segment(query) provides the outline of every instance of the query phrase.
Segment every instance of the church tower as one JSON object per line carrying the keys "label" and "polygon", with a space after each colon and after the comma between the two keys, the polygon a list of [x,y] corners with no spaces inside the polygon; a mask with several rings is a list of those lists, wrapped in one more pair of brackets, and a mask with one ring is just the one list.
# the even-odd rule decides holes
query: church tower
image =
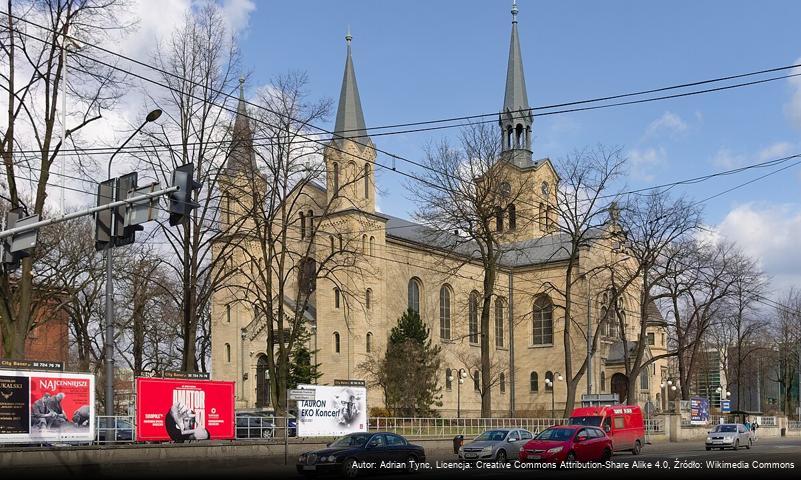
{"label": "church tower", "polygon": [[502,136],[502,157],[507,161],[521,168],[526,168],[532,166],[532,155],[531,142],[533,115],[529,107],[518,33],[517,20],[518,8],[515,0],[512,7],[512,28],[505,91],[504,102],[499,119]]}
{"label": "church tower", "polygon": [[327,171],[326,179],[329,202],[333,199],[332,211],[346,210],[353,208],[370,213],[375,213],[375,164],[376,154],[374,146],[367,132],[358,89],[351,51],[351,37],[349,29],[346,36],[347,54],[333,136],[324,153]]}

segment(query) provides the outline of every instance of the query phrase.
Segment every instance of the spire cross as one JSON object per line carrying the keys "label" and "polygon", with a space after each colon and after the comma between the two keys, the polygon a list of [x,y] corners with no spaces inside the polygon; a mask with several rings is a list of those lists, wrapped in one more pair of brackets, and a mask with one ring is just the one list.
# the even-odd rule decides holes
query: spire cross
{"label": "spire cross", "polygon": [[513,23],[517,23],[517,16],[518,12],[517,1],[515,0],[513,0],[513,4],[511,12],[512,14],[513,19]]}
{"label": "spire cross", "polygon": [[352,36],[350,31],[350,27],[348,24],[347,31],[345,38],[348,46],[350,45],[352,38]]}
{"label": "spire cross", "polygon": [[240,98],[243,98],[244,96],[244,86],[245,80],[244,76],[240,76],[239,78],[239,82],[240,86],[239,85],[240,94]]}

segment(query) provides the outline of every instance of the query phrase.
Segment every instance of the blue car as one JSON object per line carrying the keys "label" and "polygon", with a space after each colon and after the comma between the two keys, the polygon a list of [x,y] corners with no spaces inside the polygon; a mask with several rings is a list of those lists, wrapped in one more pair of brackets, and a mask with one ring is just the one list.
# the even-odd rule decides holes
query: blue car
{"label": "blue car", "polygon": [[414,472],[417,462],[425,462],[425,451],[423,447],[410,443],[402,436],[389,432],[364,432],[351,434],[341,437],[323,449],[307,452],[299,456],[296,466],[298,473],[308,477],[326,473],[341,474],[348,478],[355,478],[360,472],[379,469],[382,463],[390,468]]}

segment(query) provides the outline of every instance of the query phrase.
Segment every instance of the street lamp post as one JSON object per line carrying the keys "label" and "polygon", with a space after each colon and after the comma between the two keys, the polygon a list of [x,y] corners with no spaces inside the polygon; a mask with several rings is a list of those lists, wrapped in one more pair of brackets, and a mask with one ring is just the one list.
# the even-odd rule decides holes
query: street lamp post
{"label": "street lamp post", "polygon": [[546,378],[545,383],[546,387],[549,387],[551,391],[552,401],[552,418],[555,418],[555,384],[554,380],[563,381],[563,376],[558,372],[554,372],[552,378],[553,379]]}
{"label": "street lamp post", "polygon": [[[114,336],[113,311],[114,307],[113,292],[113,257],[112,250],[114,242],[114,220],[110,223],[111,237],[105,249],[106,262],[105,291],[105,312],[106,328],[105,351],[106,396],[105,403],[105,415],[114,416],[113,387],[114,365]],[[107,177],[110,181],[113,158],[142,130],[146,124],[154,121],[160,117],[162,111],[157,109],[150,112],[143,123],[115,150],[108,162]],[[114,198],[114,191],[111,196]]]}
{"label": "street lamp post", "polygon": [[663,393],[663,411],[667,411],[670,404],[669,393],[671,391],[677,391],[677,386],[672,379],[668,378],[667,380],[663,377],[660,387]]}
{"label": "street lamp post", "polygon": [[[458,377],[457,388],[457,418],[460,418],[460,390],[461,386],[464,382],[467,375],[467,371],[463,368],[459,368],[457,372]],[[451,374],[448,378],[449,383],[455,380]]]}

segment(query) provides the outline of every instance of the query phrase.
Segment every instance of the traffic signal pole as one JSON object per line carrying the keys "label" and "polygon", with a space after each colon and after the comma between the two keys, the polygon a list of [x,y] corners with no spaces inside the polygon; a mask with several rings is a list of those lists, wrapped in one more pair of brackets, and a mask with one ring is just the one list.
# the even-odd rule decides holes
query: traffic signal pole
{"label": "traffic signal pole", "polygon": [[38,222],[10,229],[0,232],[0,239],[20,233],[36,229],[93,214],[106,210],[142,202],[178,191],[179,186],[171,186],[166,188],[118,201],[61,216],[43,220]]}

